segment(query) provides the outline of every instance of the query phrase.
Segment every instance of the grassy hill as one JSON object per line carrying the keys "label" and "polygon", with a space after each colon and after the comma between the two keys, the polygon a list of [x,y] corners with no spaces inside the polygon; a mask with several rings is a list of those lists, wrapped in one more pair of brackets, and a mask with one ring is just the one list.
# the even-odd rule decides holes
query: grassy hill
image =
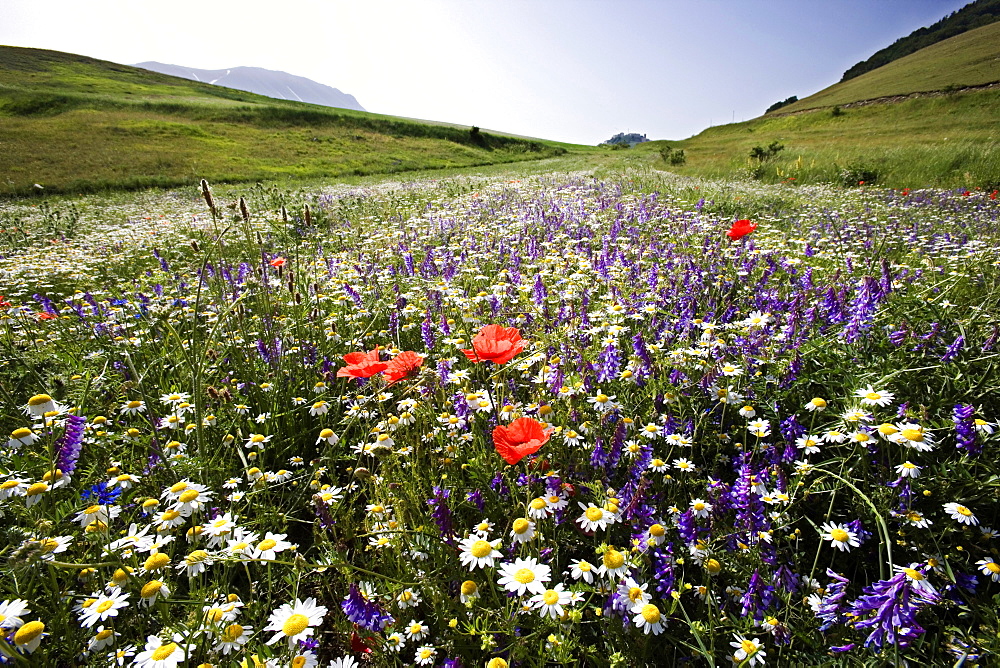
{"label": "grassy hill", "polygon": [[441,123],[424,123],[389,116],[281,100],[164,75],[133,67],[61,52],[0,46],[0,195],[27,194],[39,183],[48,192],[74,192],[110,188],[182,185],[206,178],[213,182],[332,177],[478,165],[536,159],[561,154],[571,145],[487,132]]}
{"label": "grassy hill", "polygon": [[[900,187],[938,186],[1000,188],[1000,87],[966,91],[958,89],[1000,81],[1000,22],[958,35],[758,118],[744,122],[713,127],[684,141],[646,143],[633,150],[647,155],[657,166],[684,174],[710,176],[745,175],[765,181],[830,182],[855,185],[860,181]],[[686,164],[670,166],[657,157],[665,146],[685,150]],[[775,142],[784,148],[763,160],[749,157],[757,146],[765,152]],[[920,95],[858,106],[840,106],[863,100],[916,94]]]}
{"label": "grassy hill", "polygon": [[834,85],[772,113],[783,114],[883,97],[982,85],[1000,81],[1000,23],[993,23],[939,42],[872,71]]}

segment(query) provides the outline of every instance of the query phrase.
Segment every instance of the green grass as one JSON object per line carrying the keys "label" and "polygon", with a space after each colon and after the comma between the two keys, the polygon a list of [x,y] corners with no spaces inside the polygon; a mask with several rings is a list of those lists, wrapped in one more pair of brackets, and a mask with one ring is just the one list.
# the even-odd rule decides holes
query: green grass
{"label": "green grass", "polygon": [[[632,149],[658,167],[684,175],[716,177],[745,176],[768,182],[791,180],[800,183],[828,182],[855,186],[860,179],[892,187],[936,186],[995,189],[1000,185],[1000,90],[990,89],[937,96],[912,98],[894,103],[876,104],[842,110],[822,109],[787,115],[767,115],[745,122],[713,127],[684,141],[654,141]],[[772,159],[762,162],[750,159],[750,151],[757,146],[766,147],[776,141],[785,147]],[[658,152],[665,146],[684,150],[687,160],[684,166],[665,165]]]}
{"label": "green grass", "polygon": [[987,84],[1000,81],[1000,23],[994,23],[950,38],[852,79],[834,85],[780,109],[777,113],[783,114],[877,98]]}
{"label": "green grass", "polygon": [[247,181],[356,176],[505,163],[551,157],[581,147],[490,132],[471,133],[470,128],[441,123],[422,123],[395,117],[280,100],[155,73],[141,69],[54,51],[0,47],[0,140],[5,148],[0,154],[0,195],[22,195],[41,184],[47,192],[80,192],[106,189],[185,185],[206,178],[213,181]]}
{"label": "green grass", "polygon": [[[685,175],[713,177],[748,177],[766,182],[833,183],[849,187],[862,181],[899,188],[924,186],[997,189],[1000,185],[1000,88],[958,91],[964,87],[1000,81],[1000,22],[948,39],[771,113],[749,121],[713,127],[683,141],[653,141],[633,148],[633,159],[644,158],[651,166]],[[924,91],[938,91],[932,94],[847,108],[838,107],[855,101],[903,95]],[[770,159],[762,161],[749,158],[753,148],[767,146],[776,141],[785,148]],[[668,165],[659,154],[664,146],[685,150],[686,165]]]}

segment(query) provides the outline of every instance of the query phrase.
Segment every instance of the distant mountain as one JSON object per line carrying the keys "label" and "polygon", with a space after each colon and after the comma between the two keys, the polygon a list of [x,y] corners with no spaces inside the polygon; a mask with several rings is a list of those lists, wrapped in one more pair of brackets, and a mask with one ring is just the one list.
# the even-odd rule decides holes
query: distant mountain
{"label": "distant mountain", "polygon": [[159,73],[250,92],[278,99],[306,102],[325,106],[365,111],[353,95],[344,93],[337,89],[306,78],[279,71],[274,71],[256,67],[237,67],[219,70],[207,70],[160,63],[151,61],[135,64],[135,66]]}

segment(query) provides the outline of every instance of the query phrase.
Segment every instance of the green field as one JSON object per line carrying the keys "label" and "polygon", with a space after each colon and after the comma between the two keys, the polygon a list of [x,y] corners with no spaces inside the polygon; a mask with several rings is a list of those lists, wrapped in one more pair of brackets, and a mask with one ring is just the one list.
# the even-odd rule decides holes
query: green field
{"label": "green field", "polygon": [[[692,176],[751,178],[767,182],[828,183],[853,186],[863,182],[898,187],[941,186],[945,187],[997,189],[1000,182],[1000,88],[962,89],[1000,80],[1000,23],[983,27],[933,45],[904,58],[750,121],[712,127],[684,141],[657,141],[640,145],[634,153],[657,167]],[[862,100],[924,92],[901,100],[841,108],[836,106]],[[685,164],[669,164],[659,156],[665,146],[684,151]],[[750,158],[755,146],[764,149],[776,142],[783,149],[763,160]]]}
{"label": "green field", "polygon": [[0,46],[0,195],[28,194],[37,183],[49,192],[76,192],[111,188],[183,185],[205,178],[215,181],[246,181],[355,176],[533,160],[558,155],[571,146],[438,123],[424,123],[377,114],[285,101],[154,73],[142,69],[51,51]]}

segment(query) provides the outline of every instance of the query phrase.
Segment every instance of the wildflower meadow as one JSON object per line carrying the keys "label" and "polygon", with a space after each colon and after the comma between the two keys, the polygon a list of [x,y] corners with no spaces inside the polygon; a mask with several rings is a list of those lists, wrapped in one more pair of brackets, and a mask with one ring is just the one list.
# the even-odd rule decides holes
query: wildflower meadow
{"label": "wildflower meadow", "polygon": [[647,171],[469,176],[295,190],[241,186],[0,203],[0,663],[29,666],[241,667],[458,666],[570,666],[998,665],[1000,558],[997,366],[1000,362],[1000,205],[995,191],[869,188],[688,180]]}

